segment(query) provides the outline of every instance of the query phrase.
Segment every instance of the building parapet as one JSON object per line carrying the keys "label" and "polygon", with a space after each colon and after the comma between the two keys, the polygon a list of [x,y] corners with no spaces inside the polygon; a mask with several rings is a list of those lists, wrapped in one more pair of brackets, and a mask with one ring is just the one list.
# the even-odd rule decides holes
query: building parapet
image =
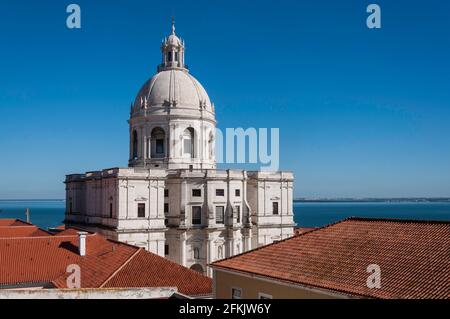
{"label": "building parapet", "polygon": [[[135,299],[176,298],[178,294],[176,287],[158,287],[154,288],[106,288],[84,289],[4,289],[0,289],[0,299]],[[183,298],[189,298],[188,296],[182,295]]]}

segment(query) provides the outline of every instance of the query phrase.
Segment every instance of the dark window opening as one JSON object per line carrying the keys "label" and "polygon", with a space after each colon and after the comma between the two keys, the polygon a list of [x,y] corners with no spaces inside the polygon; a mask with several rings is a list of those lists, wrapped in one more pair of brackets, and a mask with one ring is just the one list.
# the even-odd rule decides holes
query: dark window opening
{"label": "dark window opening", "polygon": [[113,204],[114,203],[110,202],[109,209],[109,217],[112,218],[113,216]]}
{"label": "dark window opening", "polygon": [[201,206],[193,206],[192,209],[192,223],[193,225],[197,225],[201,224]]}
{"label": "dark window opening", "polygon": [[175,62],[179,61],[178,60],[178,56],[179,56],[178,52],[175,52]]}
{"label": "dark window opening", "polygon": [[169,191],[170,190],[166,189],[164,191],[164,197],[168,198],[169,196]]}
{"label": "dark window opening", "polygon": [[164,252],[166,256],[169,255],[169,245],[165,245]]}
{"label": "dark window opening", "polygon": [[224,206],[216,206],[216,223],[219,224],[224,224]]}
{"label": "dark window opening", "polygon": [[235,195],[236,197],[240,197],[240,189],[236,189],[235,191]]}
{"label": "dark window opening", "polygon": [[237,219],[237,223],[240,223],[241,221],[241,217],[240,206],[236,206],[235,209],[236,209]]}
{"label": "dark window opening", "polygon": [[69,213],[72,213],[72,210],[73,206],[71,201],[69,204]]}
{"label": "dark window opening", "polygon": [[192,192],[192,196],[195,197],[201,197],[201,189],[193,189]]}
{"label": "dark window opening", "polygon": [[164,152],[164,140],[162,139],[156,139],[156,153],[159,154],[163,154]]}
{"label": "dark window opening", "polygon": [[172,53],[170,50],[168,53],[168,62],[172,62]]}
{"label": "dark window opening", "polygon": [[273,210],[272,208],[273,212],[273,215],[278,215],[279,212],[278,207],[278,202],[273,202],[272,204]]}
{"label": "dark window opening", "polygon": [[132,151],[132,155],[133,159],[136,159],[138,156],[138,152],[137,147],[138,149],[138,139],[137,132],[135,129],[133,132]]}
{"label": "dark window opening", "polygon": [[169,213],[169,203],[164,203],[164,213],[167,214]]}
{"label": "dark window opening", "polygon": [[224,189],[216,189],[216,196],[224,196]]}
{"label": "dark window opening", "polygon": [[200,259],[200,253],[199,248],[194,248],[194,259]]}
{"label": "dark window opening", "polygon": [[139,203],[138,206],[138,217],[141,218],[145,217],[145,203]]}

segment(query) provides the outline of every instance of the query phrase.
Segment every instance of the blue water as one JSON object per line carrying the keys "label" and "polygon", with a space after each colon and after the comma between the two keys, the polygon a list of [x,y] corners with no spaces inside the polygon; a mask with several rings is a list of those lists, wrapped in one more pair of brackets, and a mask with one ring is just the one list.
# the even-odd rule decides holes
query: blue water
{"label": "blue water", "polygon": [[[295,221],[299,226],[306,227],[316,227],[325,225],[351,216],[389,218],[421,219],[432,220],[445,220],[450,221],[450,202],[416,203],[378,203],[294,203],[294,209]],[[31,222],[43,228],[54,227],[62,224],[64,219],[65,201],[4,201],[0,200],[0,218],[19,218],[25,220],[25,209],[30,207]]]}
{"label": "blue water", "polygon": [[44,229],[51,227],[55,227],[63,224],[65,207],[65,201],[60,200],[58,201],[54,200],[36,201],[8,201],[0,200],[0,218],[16,218],[26,220],[25,211],[26,207],[30,209],[30,222]]}
{"label": "blue water", "polygon": [[396,203],[388,202],[358,203],[354,202],[348,203],[297,203],[294,203],[294,220],[299,226],[306,227],[318,227],[344,219],[351,216],[364,217],[391,218],[411,219],[434,220],[439,220],[450,221],[450,202],[406,202]]}

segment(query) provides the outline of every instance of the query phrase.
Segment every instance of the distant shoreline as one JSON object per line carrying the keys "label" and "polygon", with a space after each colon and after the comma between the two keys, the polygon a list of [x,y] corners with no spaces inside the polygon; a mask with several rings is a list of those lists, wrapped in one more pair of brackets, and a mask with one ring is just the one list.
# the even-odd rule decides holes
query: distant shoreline
{"label": "distant shoreline", "polygon": [[56,202],[65,201],[65,199],[0,199],[0,202],[47,202],[52,201]]}
{"label": "distant shoreline", "polygon": [[[413,197],[409,198],[346,198],[338,199],[340,198],[320,199],[298,198],[293,200],[293,202],[300,203],[450,203],[450,198],[445,197],[439,198],[420,198]],[[0,199],[0,202],[65,202],[65,199]]]}
{"label": "distant shoreline", "polygon": [[292,201],[303,203],[450,203],[450,198],[374,198],[354,199],[351,198],[347,199],[295,199]]}

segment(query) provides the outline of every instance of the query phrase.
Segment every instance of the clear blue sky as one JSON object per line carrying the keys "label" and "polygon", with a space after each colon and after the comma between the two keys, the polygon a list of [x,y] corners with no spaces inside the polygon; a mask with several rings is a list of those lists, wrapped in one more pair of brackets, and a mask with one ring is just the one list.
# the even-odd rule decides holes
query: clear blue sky
{"label": "clear blue sky", "polygon": [[[295,171],[295,195],[305,197],[341,197],[450,196],[450,2],[440,0],[418,1],[323,1],[139,1],[73,0],[82,8],[82,30],[69,30],[65,26],[67,1],[42,1],[6,0],[0,2],[0,183],[0,198],[63,198],[65,174],[128,165],[128,125],[129,106],[142,84],[153,74],[160,59],[159,46],[162,38],[169,33],[171,16],[175,14],[178,33],[187,43],[186,61],[192,72],[205,87],[215,104],[219,127],[280,127],[281,151],[281,169]],[[366,26],[366,5],[377,2],[382,7],[382,30],[369,30]]]}

